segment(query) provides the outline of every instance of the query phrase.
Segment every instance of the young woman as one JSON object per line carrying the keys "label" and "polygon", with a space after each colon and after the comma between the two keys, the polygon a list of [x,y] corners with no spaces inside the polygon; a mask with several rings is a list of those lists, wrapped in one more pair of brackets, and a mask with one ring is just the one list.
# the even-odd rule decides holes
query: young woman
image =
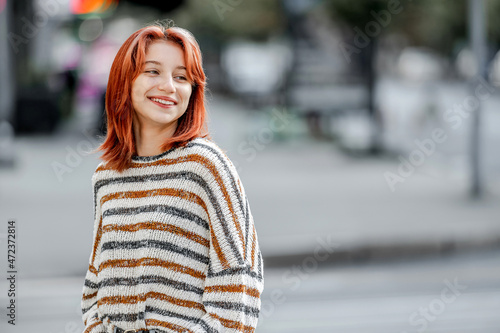
{"label": "young woman", "polygon": [[260,309],[260,296],[263,289],[263,264],[252,216],[244,190],[234,166],[221,149],[207,137],[204,100],[205,78],[199,46],[190,32],[177,27],[148,26],[137,31],[128,38],[118,52],[111,68],[106,95],[107,137],[99,149],[104,153],[92,179],[94,194],[94,239],[83,289],[82,308],[85,333],[178,332],[254,332]]}

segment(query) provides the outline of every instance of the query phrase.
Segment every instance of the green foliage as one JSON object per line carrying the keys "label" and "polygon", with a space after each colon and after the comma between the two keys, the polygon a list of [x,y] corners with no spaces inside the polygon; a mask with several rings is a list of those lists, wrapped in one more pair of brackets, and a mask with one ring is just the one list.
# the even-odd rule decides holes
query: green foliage
{"label": "green foliage", "polygon": [[[452,51],[455,44],[467,38],[467,8],[468,2],[464,0],[362,0],[355,1],[342,0],[327,1],[326,7],[333,18],[353,28],[357,26],[363,29],[368,22],[376,20],[371,12],[387,11],[391,3],[398,4],[403,9],[399,12],[391,15],[391,23],[383,29],[382,34],[395,32],[404,34],[413,45],[429,47],[443,53],[448,53]],[[491,1],[499,4],[497,0]]]}
{"label": "green foliage", "polygon": [[419,0],[408,6],[407,10],[404,10],[398,23],[402,31],[412,38],[415,45],[426,46],[446,54],[449,54],[453,49],[455,44],[462,41],[467,38],[467,1],[461,0],[442,0],[438,1],[432,0]]}
{"label": "green foliage", "polygon": [[[367,23],[375,20],[373,12],[379,13],[395,5],[403,9],[396,14],[392,14],[390,24],[382,29],[381,36],[390,33],[397,33],[404,34],[412,45],[428,47],[445,54],[451,54],[457,45],[467,42],[468,34],[468,0],[325,0],[314,10],[325,10],[336,24],[343,26],[345,30],[353,32],[353,27],[358,27],[363,30]],[[280,0],[187,0],[186,4],[173,13],[175,21],[178,25],[186,27],[214,45],[221,45],[233,38],[242,38],[258,40],[266,39],[271,35],[281,35],[286,28],[286,19]],[[487,7],[488,37],[491,42],[500,44],[500,21],[496,17],[500,10],[500,0],[485,0]]]}
{"label": "green foliage", "polygon": [[214,40],[223,40],[229,38],[237,38],[264,39],[271,35],[280,34],[285,27],[285,20],[280,1],[256,0],[189,0],[182,10],[177,13],[176,23],[185,26],[194,31],[213,35]]}
{"label": "green foliage", "polygon": [[500,1],[496,0],[487,0],[487,8],[486,13],[487,11],[488,33],[489,41],[496,45],[500,45],[500,20],[497,18],[500,13]]}

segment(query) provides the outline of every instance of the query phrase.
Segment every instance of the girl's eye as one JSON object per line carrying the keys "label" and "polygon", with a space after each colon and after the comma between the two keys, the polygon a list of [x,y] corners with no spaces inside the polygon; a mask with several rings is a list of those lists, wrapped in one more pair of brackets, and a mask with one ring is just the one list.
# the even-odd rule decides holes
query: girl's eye
{"label": "girl's eye", "polygon": [[156,70],[146,70],[145,73],[154,74],[158,74],[160,73]]}
{"label": "girl's eye", "polygon": [[186,80],[188,79],[184,76],[177,76],[174,78],[182,80]]}

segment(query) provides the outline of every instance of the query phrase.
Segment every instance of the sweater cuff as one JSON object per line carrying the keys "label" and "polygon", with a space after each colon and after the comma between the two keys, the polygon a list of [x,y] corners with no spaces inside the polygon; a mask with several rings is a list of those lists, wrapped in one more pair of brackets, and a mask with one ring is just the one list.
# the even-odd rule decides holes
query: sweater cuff
{"label": "sweater cuff", "polygon": [[92,316],[94,317],[89,318],[85,329],[83,333],[106,333],[106,329],[103,324],[101,320],[96,316]]}

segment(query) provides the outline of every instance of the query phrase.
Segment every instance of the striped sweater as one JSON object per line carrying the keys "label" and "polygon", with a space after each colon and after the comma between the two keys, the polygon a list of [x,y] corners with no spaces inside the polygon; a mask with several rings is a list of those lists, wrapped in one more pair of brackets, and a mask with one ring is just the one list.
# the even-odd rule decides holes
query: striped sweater
{"label": "striped sweater", "polygon": [[93,244],[84,284],[81,304],[86,333],[112,333],[115,326],[124,329],[156,329],[162,332],[191,332],[195,333],[254,332],[260,309],[260,296],[263,289],[263,263],[252,216],[244,190],[234,166],[221,149],[213,142],[203,138],[196,138],[183,147],[173,148],[159,155],[146,157],[134,156],[131,167],[120,173],[107,167],[103,161],[99,164],[92,178],[94,193],[94,223]]}

